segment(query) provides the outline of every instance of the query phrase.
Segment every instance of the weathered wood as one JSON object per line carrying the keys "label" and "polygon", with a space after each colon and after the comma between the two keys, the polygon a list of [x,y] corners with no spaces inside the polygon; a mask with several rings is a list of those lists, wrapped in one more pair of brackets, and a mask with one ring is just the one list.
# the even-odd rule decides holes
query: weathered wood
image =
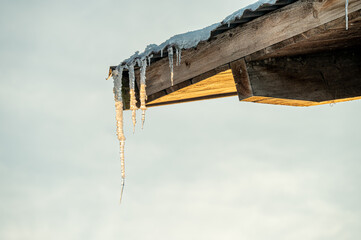
{"label": "weathered wood", "polygon": [[[344,0],[326,0],[321,2],[317,1],[299,1],[289,5],[281,9],[260,17],[242,26],[228,31],[215,37],[214,40],[201,43],[196,48],[183,51],[182,58],[182,64],[174,69],[174,80],[175,84],[191,79],[203,73],[211,70],[217,67],[236,60],[272,45],[285,40],[326,23],[344,16],[345,10],[345,4]],[[161,91],[171,86],[168,59],[164,58],[151,65],[147,72],[147,93],[150,95]],[[361,9],[361,1],[357,0],[349,0],[349,14]]]}
{"label": "weathered wood", "polygon": [[[273,104],[277,104],[273,98],[305,101],[318,103],[340,99],[353,98],[361,96],[361,48],[354,48],[350,49],[315,54],[290,57],[272,58],[265,60],[247,62],[247,70],[252,88],[252,96],[244,101],[261,102],[266,102],[272,100]],[[304,105],[312,105],[310,102]]]}
{"label": "weathered wood", "polygon": [[269,58],[287,56],[302,55],[325,51],[331,51],[337,49],[348,48],[361,45],[361,9],[350,14],[349,15],[349,30],[345,29],[346,22],[344,17],[339,18],[318,27],[302,33],[293,37],[265,48],[250,55],[245,58],[248,61],[263,60]]}
{"label": "weathered wood", "polygon": [[243,57],[242,59],[235,61],[231,63],[230,64],[232,71],[232,72],[236,86],[237,91],[239,99],[240,100],[251,97],[252,95],[252,89],[249,78],[247,70],[246,62],[245,61]]}

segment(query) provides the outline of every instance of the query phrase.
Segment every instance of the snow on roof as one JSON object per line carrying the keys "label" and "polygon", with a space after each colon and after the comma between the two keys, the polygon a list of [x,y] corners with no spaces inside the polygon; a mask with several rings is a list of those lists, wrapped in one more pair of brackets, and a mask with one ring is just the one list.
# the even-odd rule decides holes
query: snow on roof
{"label": "snow on roof", "polygon": [[129,58],[124,60],[120,65],[128,65],[133,64],[138,59],[150,58],[152,54],[160,53],[163,58],[163,50],[170,46],[179,49],[189,49],[197,46],[200,42],[208,40],[211,36],[212,32],[224,25],[228,25],[228,29],[230,26],[230,24],[237,20],[241,19],[246,11],[255,11],[262,8],[263,6],[267,5],[267,6],[282,2],[280,5],[286,5],[295,1],[296,0],[260,0],[256,2],[241,9],[226,17],[222,22],[214,24],[202,29],[181,34],[176,35],[159,45],[153,44],[148,45],[145,50],[141,53],[137,52]]}

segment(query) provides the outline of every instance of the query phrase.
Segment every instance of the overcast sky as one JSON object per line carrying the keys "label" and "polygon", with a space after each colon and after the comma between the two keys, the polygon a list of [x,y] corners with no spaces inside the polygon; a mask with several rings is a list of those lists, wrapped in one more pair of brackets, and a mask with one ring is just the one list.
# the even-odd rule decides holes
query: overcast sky
{"label": "overcast sky", "polygon": [[361,159],[360,155],[361,127],[361,101],[306,108],[240,103],[236,97],[153,108],[148,110],[145,129],[138,128],[133,136],[130,113],[126,112],[126,172],[127,178],[123,201],[119,206],[120,180],[119,147],[115,133],[115,115],[111,81],[104,81],[109,65],[115,65],[152,42],[159,44],[173,35],[201,28],[222,20],[226,16],[254,1],[227,0],[219,1],[198,0],[78,1],[42,1],[0,0],[0,239],[9,240],[65,240],[120,239],[124,240],[179,239],[282,239],[293,240],[316,239],[358,239],[361,234]]}

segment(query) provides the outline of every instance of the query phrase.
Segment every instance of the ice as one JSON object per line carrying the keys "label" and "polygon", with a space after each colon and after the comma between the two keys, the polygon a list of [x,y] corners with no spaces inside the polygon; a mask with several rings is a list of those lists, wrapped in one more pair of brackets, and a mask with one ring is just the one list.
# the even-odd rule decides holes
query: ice
{"label": "ice", "polygon": [[173,61],[173,47],[171,46],[169,47],[168,48],[168,53],[169,63],[171,78],[171,85],[172,87],[174,83],[173,80],[173,76],[174,70],[173,72],[174,68],[173,70],[174,66]]}
{"label": "ice", "polygon": [[346,30],[348,30],[348,6],[349,2],[350,1],[346,0],[345,5],[345,14],[346,26]]}
{"label": "ice", "polygon": [[[140,81],[141,86],[140,87],[140,100],[141,104],[140,108],[142,111],[142,130],[144,125],[145,119],[145,112],[147,108],[146,107],[146,101],[147,97],[146,92],[146,77],[147,59],[145,58],[143,58],[141,62]],[[150,60],[149,61],[150,63]]]}
{"label": "ice", "polygon": [[177,47],[175,48],[176,52],[176,66],[180,66],[178,65],[179,53],[179,48]]}
{"label": "ice", "polygon": [[181,62],[181,49],[178,47],[176,47],[176,57],[177,61],[176,62],[176,66],[180,66]]}
{"label": "ice", "polygon": [[136,118],[136,112],[137,108],[136,103],[137,103],[135,93],[135,75],[134,68],[136,61],[135,61],[128,65],[129,74],[129,78],[130,96],[130,109],[132,112],[133,134],[135,132]]}
{"label": "ice", "polygon": [[181,58],[182,53],[182,49],[180,47],[178,50],[178,57],[177,62],[178,60],[178,66],[181,64],[181,60],[182,56]]}
{"label": "ice", "polygon": [[122,101],[122,79],[123,71],[124,67],[120,66],[119,66],[112,72],[113,78],[114,87],[113,89],[115,100],[116,101]]}
{"label": "ice", "polygon": [[130,89],[134,89],[135,87],[135,74],[134,70],[135,62],[131,63],[131,64],[126,67],[128,67],[129,75],[129,85]]}
{"label": "ice", "polygon": [[116,131],[120,146],[120,150],[121,170],[121,186],[120,203],[121,201],[124,188],[125,180],[125,162],[124,155],[125,139],[123,127],[123,109],[122,88],[122,81],[123,67],[119,67],[113,71],[114,86],[113,90],[114,90],[115,105],[116,115]]}
{"label": "ice", "polygon": [[151,59],[152,59],[154,55],[152,54],[146,58],[148,58],[148,66],[152,65],[151,64]]}

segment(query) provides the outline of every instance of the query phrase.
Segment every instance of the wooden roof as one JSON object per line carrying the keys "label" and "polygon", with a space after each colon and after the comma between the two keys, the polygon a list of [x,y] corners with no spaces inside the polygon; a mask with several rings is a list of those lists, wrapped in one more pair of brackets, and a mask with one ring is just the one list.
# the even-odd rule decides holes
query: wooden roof
{"label": "wooden roof", "polygon": [[[309,0],[307,1],[297,1],[282,8],[271,12],[238,26],[217,34],[207,41],[201,43],[195,48],[182,51],[182,65],[174,67],[174,86],[171,86],[168,58],[163,58],[151,64],[147,71],[147,103],[148,107],[221,97],[238,95],[240,101],[245,101],[296,106],[309,106],[341,101],[359,99],[361,95],[361,0],[349,0],[348,12],[349,24],[350,29],[346,30],[345,14],[345,0]],[[125,99],[127,97],[127,73],[123,75]],[[136,81],[139,85],[139,76]]]}

